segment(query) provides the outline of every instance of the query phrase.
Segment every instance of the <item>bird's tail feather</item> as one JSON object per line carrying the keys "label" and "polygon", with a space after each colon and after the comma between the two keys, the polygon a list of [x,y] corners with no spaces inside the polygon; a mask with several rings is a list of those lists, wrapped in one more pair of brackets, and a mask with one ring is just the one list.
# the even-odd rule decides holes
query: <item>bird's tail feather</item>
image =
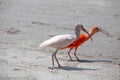
{"label": "bird's tail feather", "polygon": [[40,44],[39,46],[40,48],[44,47],[44,46]]}
{"label": "bird's tail feather", "polygon": [[46,47],[46,45],[42,43],[38,46],[41,47],[39,48]]}

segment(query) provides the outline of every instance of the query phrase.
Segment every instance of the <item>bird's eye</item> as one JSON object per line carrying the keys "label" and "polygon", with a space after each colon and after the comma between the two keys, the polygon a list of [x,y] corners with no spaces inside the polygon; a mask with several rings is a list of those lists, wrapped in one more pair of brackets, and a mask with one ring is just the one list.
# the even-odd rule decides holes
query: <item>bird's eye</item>
{"label": "bird's eye", "polygon": [[99,30],[99,28],[96,28],[96,30]]}

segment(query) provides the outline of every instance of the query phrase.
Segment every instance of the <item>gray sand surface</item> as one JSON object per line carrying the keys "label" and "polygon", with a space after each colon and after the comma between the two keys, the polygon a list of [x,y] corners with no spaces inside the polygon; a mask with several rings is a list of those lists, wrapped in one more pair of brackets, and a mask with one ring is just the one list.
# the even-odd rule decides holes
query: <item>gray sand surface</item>
{"label": "gray sand surface", "polygon": [[[120,0],[0,0],[0,80],[120,80]],[[84,25],[88,31],[92,25],[97,25],[102,28],[108,31],[111,35],[111,37],[107,37],[102,33],[98,33],[93,36],[93,41],[88,41],[81,46],[79,48],[77,52],[78,56],[82,62],[73,61],[69,61],[68,62],[69,58],[67,54],[68,49],[64,50],[58,52],[57,56],[63,68],[57,68],[57,66],[55,63],[56,69],[52,70],[48,68],[52,66],[51,59],[51,54],[56,50],[52,48],[40,48],[38,47],[40,43],[55,35],[68,33],[70,34],[74,34],[73,30],[76,25],[80,23]],[[75,59],[74,55],[71,56]]]}

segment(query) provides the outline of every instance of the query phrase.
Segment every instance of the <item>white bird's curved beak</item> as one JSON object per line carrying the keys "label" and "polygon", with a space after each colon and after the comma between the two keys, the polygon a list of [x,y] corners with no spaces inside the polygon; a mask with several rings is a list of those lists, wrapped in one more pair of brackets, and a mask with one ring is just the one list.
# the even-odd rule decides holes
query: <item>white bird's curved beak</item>
{"label": "white bird's curved beak", "polygon": [[82,30],[88,34],[91,39],[91,41],[93,41],[92,37],[87,30],[83,27],[82,26]]}
{"label": "white bird's curved beak", "polygon": [[78,39],[79,35],[80,37],[81,30],[82,30],[88,34],[91,39],[92,42],[93,40],[91,36],[88,31],[84,28],[82,24],[78,24],[75,29],[75,33]]}

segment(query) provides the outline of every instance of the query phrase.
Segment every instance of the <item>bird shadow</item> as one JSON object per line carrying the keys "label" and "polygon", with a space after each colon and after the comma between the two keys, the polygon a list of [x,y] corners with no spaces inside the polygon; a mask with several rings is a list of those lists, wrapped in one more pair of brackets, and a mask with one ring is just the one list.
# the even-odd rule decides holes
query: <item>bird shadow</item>
{"label": "bird shadow", "polygon": [[77,61],[83,63],[87,63],[100,62],[105,62],[112,63],[112,61],[110,60],[78,60],[80,61],[76,60],[68,60],[73,62]]}
{"label": "bird shadow", "polygon": [[[84,68],[72,67],[67,66],[64,66],[60,67],[54,67],[54,69],[64,70],[69,71],[76,71],[89,70],[93,70],[91,71],[100,70],[98,69],[94,69],[88,68]],[[52,69],[53,71],[53,68],[49,67],[48,68],[48,69]]]}

